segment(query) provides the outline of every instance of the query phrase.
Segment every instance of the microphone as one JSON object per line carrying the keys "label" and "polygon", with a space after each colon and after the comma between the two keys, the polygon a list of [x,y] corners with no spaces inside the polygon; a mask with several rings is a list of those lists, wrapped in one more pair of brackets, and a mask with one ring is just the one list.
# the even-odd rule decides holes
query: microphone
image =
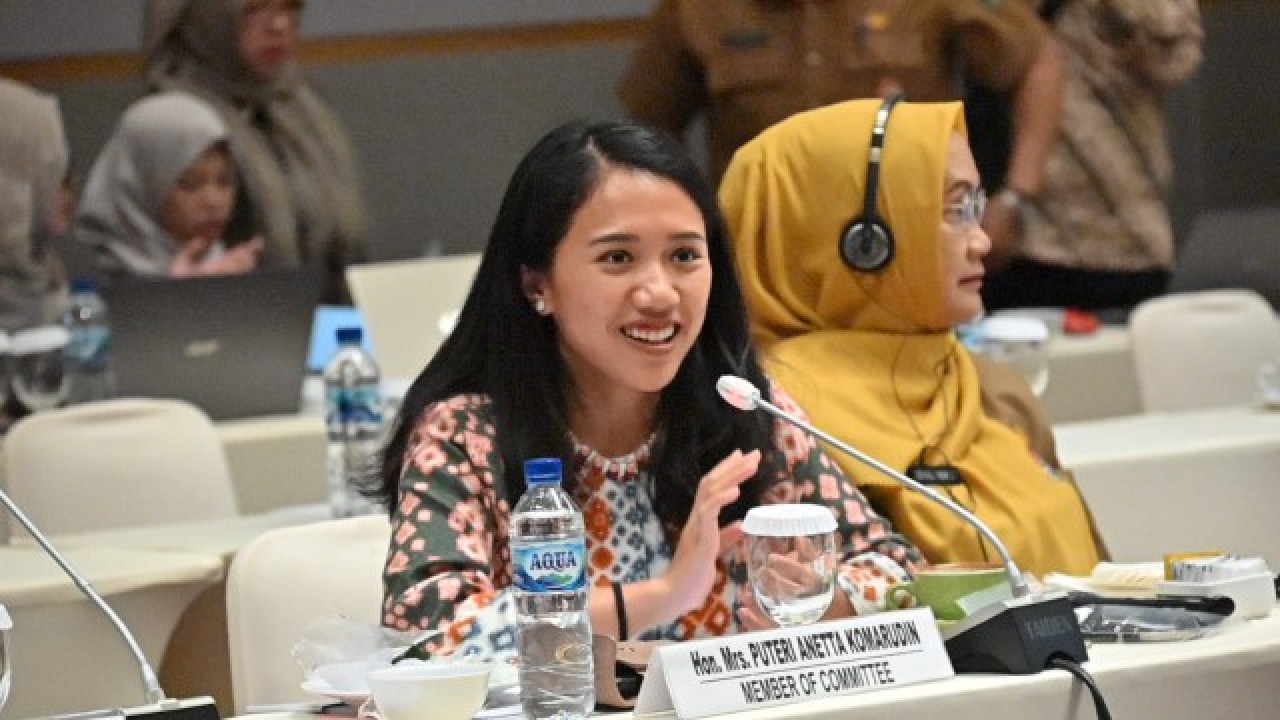
{"label": "microphone", "polygon": [[[144,705],[118,710],[116,715],[128,718],[169,718],[175,720],[220,720],[220,716],[212,698],[207,696],[182,700],[168,698],[160,685],[157,675],[141,650],[135,638],[121,619],[87,580],[78,573],[1,487],[0,501],[36,541],[44,551],[72,581],[81,592],[103,613],[126,644],[140,670],[144,694]],[[97,718],[97,712],[88,715]]]}
{"label": "microphone", "polygon": [[1045,669],[1054,658],[1065,658],[1078,663],[1089,660],[1083,639],[1071,602],[1064,592],[1033,593],[1005,545],[991,529],[971,512],[948,497],[873,458],[826,432],[770,403],[750,381],[734,375],[722,375],[716,383],[717,392],[730,406],[743,411],[762,410],[808,432],[840,451],[944,507],[975,529],[994,548],[1001,559],[1013,593],[1013,598],[993,603],[942,630],[946,647],[956,672],[1002,672],[1016,674],[1030,674]]}

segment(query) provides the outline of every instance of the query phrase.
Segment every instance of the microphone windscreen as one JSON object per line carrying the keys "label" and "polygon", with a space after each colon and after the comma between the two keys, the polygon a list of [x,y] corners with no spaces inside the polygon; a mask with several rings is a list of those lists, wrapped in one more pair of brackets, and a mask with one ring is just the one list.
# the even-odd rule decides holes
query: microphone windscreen
{"label": "microphone windscreen", "polygon": [[728,404],[739,410],[748,411],[756,409],[760,394],[758,389],[751,383],[745,379],[734,375],[722,375],[717,381],[716,386],[718,393]]}

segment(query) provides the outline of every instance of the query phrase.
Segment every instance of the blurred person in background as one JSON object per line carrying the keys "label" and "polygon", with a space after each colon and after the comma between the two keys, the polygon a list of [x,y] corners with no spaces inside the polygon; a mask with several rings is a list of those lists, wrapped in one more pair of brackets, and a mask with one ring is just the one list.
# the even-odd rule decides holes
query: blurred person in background
{"label": "blurred person in background", "polygon": [[294,61],[303,4],[302,0],[148,0],[146,10],[147,83],[156,91],[174,90],[194,93],[211,104],[227,126],[231,148],[244,186],[226,240],[232,245],[261,234],[264,243],[263,260],[268,265],[322,264],[330,276],[323,300],[330,302],[347,301],[344,267],[365,257],[365,212],[349,138],[332,111],[302,77]]}
{"label": "blurred person in background", "polygon": [[[68,150],[57,98],[0,77],[0,332],[10,335],[24,329],[59,322],[67,304],[67,283],[63,266],[51,243],[66,233],[70,225],[70,201],[68,197]],[[0,434],[25,411],[6,387],[0,390]],[[7,376],[0,372],[0,381],[7,382]]]}
{"label": "blurred person in background", "polygon": [[75,226],[75,240],[93,247],[103,274],[181,277],[243,273],[255,269],[263,243],[257,236],[228,249],[223,241],[238,189],[236,167],[228,146],[226,126],[214,110],[193,95],[173,92],[143,97],[128,108],[93,166],[81,198]]}
{"label": "blurred person in background", "polygon": [[1003,266],[1017,249],[1019,209],[1041,193],[1044,164],[1057,134],[1061,100],[1062,62],[1052,37],[1027,0],[662,0],[617,92],[629,114],[682,137],[696,116],[705,114],[711,174],[718,181],[735,150],[762,130],[796,112],[854,98],[881,97],[898,90],[914,102],[961,99],[969,82],[1012,95],[1012,141],[1005,185],[989,209],[983,225],[994,243],[988,266]]}
{"label": "blurred person in background", "polygon": [[1203,28],[1196,0],[1065,0],[1055,22],[1055,31],[1066,58],[1067,71],[1061,135],[1050,156],[1043,194],[1026,212],[1022,249],[1007,271],[990,277],[984,291],[988,309],[1023,306],[1067,306],[1094,310],[1127,309],[1166,290],[1174,260],[1174,236],[1167,202],[1172,190],[1173,168],[1164,115],[1166,94],[1193,74],[1202,59]]}
{"label": "blurred person in background", "polygon": [[49,247],[50,238],[65,235],[70,225],[67,197],[68,150],[57,99],[0,77],[0,330],[10,332],[58,321],[65,307],[66,279],[58,257]]}

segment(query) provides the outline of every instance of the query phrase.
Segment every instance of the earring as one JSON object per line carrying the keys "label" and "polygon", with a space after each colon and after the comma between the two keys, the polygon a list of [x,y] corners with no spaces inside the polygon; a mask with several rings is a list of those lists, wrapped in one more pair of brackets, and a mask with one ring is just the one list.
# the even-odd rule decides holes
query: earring
{"label": "earring", "polygon": [[549,311],[547,304],[544,298],[540,296],[536,296],[533,300],[533,307],[536,313],[541,316],[547,315]]}

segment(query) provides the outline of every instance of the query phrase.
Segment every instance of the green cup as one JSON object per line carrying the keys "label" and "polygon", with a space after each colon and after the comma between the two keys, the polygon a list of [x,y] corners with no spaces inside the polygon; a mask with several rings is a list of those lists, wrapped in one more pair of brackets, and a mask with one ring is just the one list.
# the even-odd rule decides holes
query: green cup
{"label": "green cup", "polygon": [[899,593],[907,593],[914,597],[918,606],[926,606],[932,609],[935,616],[940,621],[953,622],[964,618],[967,614],[958,601],[978,593],[1002,586],[1008,588],[1008,579],[1003,565],[987,563],[956,563],[930,566],[918,571],[913,581],[890,587],[890,600],[897,605]]}

